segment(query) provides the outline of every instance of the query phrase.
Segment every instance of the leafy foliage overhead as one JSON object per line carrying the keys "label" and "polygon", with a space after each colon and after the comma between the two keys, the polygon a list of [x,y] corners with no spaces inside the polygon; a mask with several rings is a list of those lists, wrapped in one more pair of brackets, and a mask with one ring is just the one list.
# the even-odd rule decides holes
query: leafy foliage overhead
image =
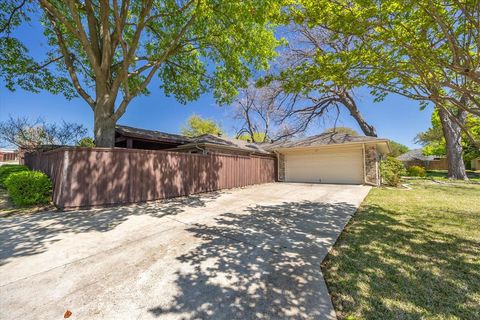
{"label": "leafy foliage overhead", "polygon": [[[210,0],[143,0],[139,1],[117,0],[112,1],[102,0],[7,0],[1,4],[0,25],[0,76],[11,91],[18,87],[35,92],[46,90],[56,94],[62,93],[68,98],[81,96],[93,110],[95,118],[94,127],[96,144],[112,147],[115,123],[124,113],[131,100],[137,96],[149,94],[149,85],[154,77],[158,75],[160,87],[167,96],[173,96],[182,103],[196,99],[203,93],[211,90],[216,100],[221,103],[230,102],[237,93],[238,88],[245,87],[253,71],[268,68],[268,64],[276,55],[275,49],[281,42],[276,39],[274,32],[277,23],[282,17],[283,9],[291,0],[254,0],[240,1]],[[30,20],[42,25],[48,51],[44,57],[33,56],[15,32],[15,28]]]}
{"label": "leafy foliage overhead", "polygon": [[300,0],[302,6],[298,6],[293,10],[294,20],[298,23],[305,23],[311,27],[320,26],[332,31],[329,36],[332,41],[341,44],[348,41],[348,46],[341,47],[342,50],[318,51],[315,64],[302,67],[306,76],[342,84],[347,88],[365,85],[369,86],[378,99],[382,99],[388,91],[419,100],[424,104],[428,101],[440,106],[451,105],[480,116],[480,75],[479,68],[480,8],[478,0],[452,1],[410,0],[406,1],[390,0],[343,0],[339,1],[321,0]]}

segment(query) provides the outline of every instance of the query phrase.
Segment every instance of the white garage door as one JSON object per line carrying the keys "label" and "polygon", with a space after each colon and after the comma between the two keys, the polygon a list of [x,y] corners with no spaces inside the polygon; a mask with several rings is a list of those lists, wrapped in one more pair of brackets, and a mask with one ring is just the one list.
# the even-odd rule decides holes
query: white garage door
{"label": "white garage door", "polygon": [[361,149],[333,149],[320,149],[313,151],[299,151],[285,154],[285,180],[289,182],[334,183],[353,184],[363,184],[363,158]]}

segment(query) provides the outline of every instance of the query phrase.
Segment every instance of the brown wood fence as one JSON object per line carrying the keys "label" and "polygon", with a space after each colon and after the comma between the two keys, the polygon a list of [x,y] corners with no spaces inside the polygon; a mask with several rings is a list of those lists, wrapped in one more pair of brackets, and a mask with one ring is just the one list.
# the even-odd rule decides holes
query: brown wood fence
{"label": "brown wood fence", "polygon": [[150,150],[92,148],[61,148],[51,151],[26,154],[24,162],[30,168],[44,172],[49,175],[54,183],[53,200],[56,205],[61,208],[83,207],[141,202],[187,195],[197,193],[271,182],[275,181],[275,161],[273,157],[246,156],[215,154],[204,155]]}
{"label": "brown wood fence", "polygon": [[405,167],[410,168],[408,167],[415,166],[419,166],[423,167],[427,170],[448,170],[448,161],[445,157],[441,159],[429,160],[428,161],[416,160],[405,161],[404,163]]}

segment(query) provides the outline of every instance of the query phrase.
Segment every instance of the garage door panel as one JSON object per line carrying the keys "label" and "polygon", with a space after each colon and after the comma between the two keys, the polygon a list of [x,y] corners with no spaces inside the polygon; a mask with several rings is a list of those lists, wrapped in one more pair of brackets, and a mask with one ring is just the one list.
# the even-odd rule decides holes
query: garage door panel
{"label": "garage door panel", "polygon": [[287,182],[302,182],[325,183],[334,183],[357,184],[363,183],[363,158],[361,149],[335,150],[330,150],[307,151],[285,154],[285,177]]}

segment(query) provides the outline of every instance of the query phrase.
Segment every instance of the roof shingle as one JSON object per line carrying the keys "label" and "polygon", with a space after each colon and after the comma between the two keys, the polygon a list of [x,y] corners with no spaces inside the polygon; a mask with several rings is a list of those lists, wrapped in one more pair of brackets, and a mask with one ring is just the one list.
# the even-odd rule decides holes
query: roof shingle
{"label": "roof shingle", "polygon": [[263,149],[268,150],[273,150],[283,148],[295,148],[328,145],[342,144],[349,143],[362,142],[366,142],[385,141],[386,139],[379,138],[366,136],[355,136],[343,133],[337,132],[330,132],[312,136],[302,139],[290,141],[280,141],[261,145]]}

